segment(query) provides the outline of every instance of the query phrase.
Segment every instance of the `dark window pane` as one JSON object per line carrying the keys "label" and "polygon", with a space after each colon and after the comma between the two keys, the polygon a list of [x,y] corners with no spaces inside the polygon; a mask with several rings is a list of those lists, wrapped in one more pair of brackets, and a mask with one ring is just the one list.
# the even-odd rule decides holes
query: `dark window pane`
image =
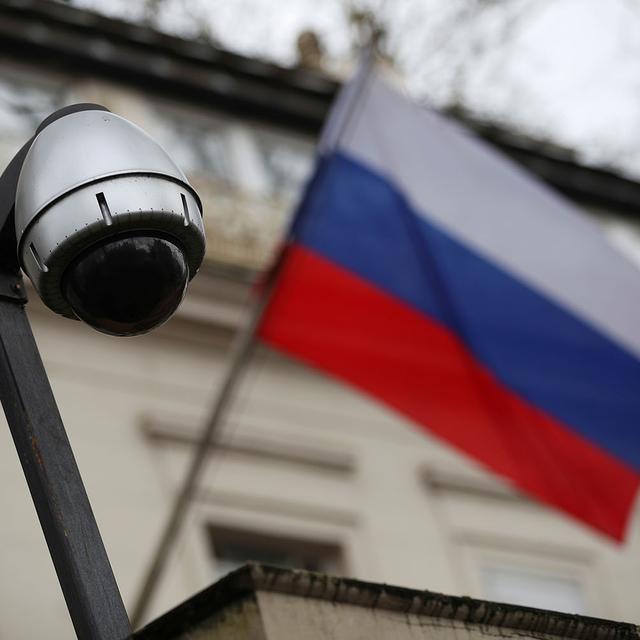
{"label": "dark window pane", "polygon": [[324,573],[343,573],[342,553],[338,545],[324,543],[223,528],[213,527],[209,531],[212,552],[215,562],[215,573],[218,578],[250,561],[290,568],[304,569]]}

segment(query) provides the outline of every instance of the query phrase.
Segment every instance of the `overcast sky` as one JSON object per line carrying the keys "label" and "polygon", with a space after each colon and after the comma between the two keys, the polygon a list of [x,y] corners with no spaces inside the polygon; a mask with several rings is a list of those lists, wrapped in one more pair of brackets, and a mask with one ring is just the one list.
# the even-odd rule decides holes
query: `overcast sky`
{"label": "overcast sky", "polygon": [[[581,160],[595,164],[616,166],[640,178],[640,0],[360,0],[354,4],[373,7],[389,30],[389,45],[415,99],[441,104],[455,100],[492,119],[577,150]],[[159,0],[154,25],[179,35],[192,36],[203,23],[221,46],[237,52],[290,65],[295,61],[295,40],[300,31],[311,28],[321,36],[333,65],[339,66],[351,56],[351,31],[346,17],[348,0]],[[77,0],[73,3],[134,20],[142,20],[146,4],[141,0]]]}

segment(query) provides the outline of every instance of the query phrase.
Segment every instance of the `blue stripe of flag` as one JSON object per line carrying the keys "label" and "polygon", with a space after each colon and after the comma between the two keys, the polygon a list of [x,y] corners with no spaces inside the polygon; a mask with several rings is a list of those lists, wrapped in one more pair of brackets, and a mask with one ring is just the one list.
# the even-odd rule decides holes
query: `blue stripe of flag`
{"label": "blue stripe of flag", "polygon": [[461,337],[477,359],[506,386],[583,437],[640,471],[640,361],[581,319],[474,252],[413,211],[401,193],[390,182],[339,152],[322,160],[293,229],[298,241],[446,326]]}

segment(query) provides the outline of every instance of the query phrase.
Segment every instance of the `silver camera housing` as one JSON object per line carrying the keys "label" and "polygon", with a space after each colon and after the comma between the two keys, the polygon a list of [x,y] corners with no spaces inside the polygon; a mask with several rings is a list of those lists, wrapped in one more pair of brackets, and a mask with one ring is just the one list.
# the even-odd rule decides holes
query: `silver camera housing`
{"label": "silver camera housing", "polygon": [[73,260],[92,245],[121,234],[136,233],[167,237],[183,250],[189,269],[189,280],[194,277],[204,257],[205,241],[201,201],[183,173],[160,146],[139,127],[108,111],[86,110],[64,116],[48,125],[37,134],[25,158],[17,185],[15,209],[15,221],[20,265],[30,279],[45,304],[54,311],[68,318],[77,319],[62,292],[62,279],[67,268]]}

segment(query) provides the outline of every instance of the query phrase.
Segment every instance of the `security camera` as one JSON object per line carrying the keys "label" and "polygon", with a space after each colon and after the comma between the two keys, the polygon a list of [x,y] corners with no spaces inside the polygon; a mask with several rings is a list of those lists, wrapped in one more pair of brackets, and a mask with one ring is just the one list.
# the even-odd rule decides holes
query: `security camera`
{"label": "security camera", "polygon": [[99,331],[112,335],[127,336],[145,333],[167,320],[175,311],[183,298],[188,281],[195,275],[204,257],[205,243],[201,201],[183,173],[161,147],[137,126],[98,105],[75,105],[56,112],[42,123],[21,154],[23,158],[15,193],[15,228],[19,264],[30,279],[44,303],[55,312],[65,317],[82,320]]}

